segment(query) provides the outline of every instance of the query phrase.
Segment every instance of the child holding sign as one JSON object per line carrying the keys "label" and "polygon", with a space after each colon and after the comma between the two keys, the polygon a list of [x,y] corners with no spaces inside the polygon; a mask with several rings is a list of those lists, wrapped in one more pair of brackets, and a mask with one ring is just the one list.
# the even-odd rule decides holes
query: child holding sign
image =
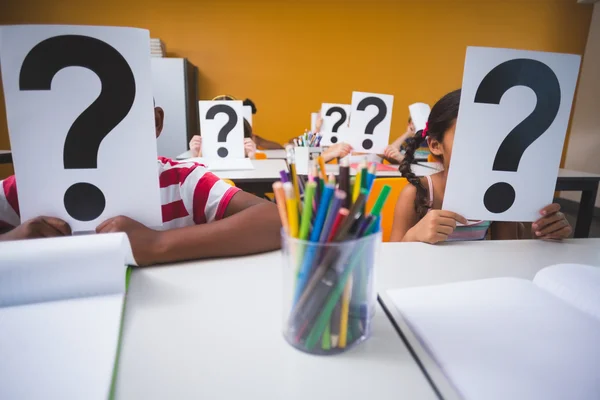
{"label": "child holding sign", "polygon": [[[245,156],[248,158],[254,159],[257,150],[256,145],[252,139],[252,128],[247,120],[244,117],[243,121],[244,129],[244,148]],[[192,153],[197,157],[202,157],[202,137],[199,135],[194,135],[190,141],[189,146]]]}
{"label": "child holding sign", "polygon": [[[243,255],[277,249],[280,245],[280,231],[281,225],[276,205],[247,193],[229,185],[205,169],[202,165],[191,162],[178,162],[159,156],[158,167],[161,196],[163,224],[161,230],[155,230],[125,216],[111,218],[98,225],[97,233],[126,232],[129,238],[135,259],[139,266],[201,258]],[[60,219],[41,216],[28,221],[20,222],[16,182],[12,175],[0,183],[0,240],[13,240],[71,235],[71,230],[68,224]],[[164,113],[160,107],[155,107],[156,137],[160,135],[163,125]]]}
{"label": "child holding sign", "polygon": [[[433,243],[456,240],[478,240],[487,238],[507,240],[525,238],[524,224],[513,222],[468,221],[454,212],[441,210],[451,156],[461,91],[457,90],[446,95],[437,102],[432,109],[425,130],[416,134],[407,140],[407,147],[404,160],[399,169],[411,184],[402,191],[397,202],[390,241],[422,242]],[[565,217],[561,212],[559,204],[551,204],[540,210],[540,218],[532,224],[532,236],[544,239],[561,239],[569,236],[572,229]],[[444,170],[430,176],[419,178],[410,170],[415,151],[425,139],[431,152],[443,165]]]}

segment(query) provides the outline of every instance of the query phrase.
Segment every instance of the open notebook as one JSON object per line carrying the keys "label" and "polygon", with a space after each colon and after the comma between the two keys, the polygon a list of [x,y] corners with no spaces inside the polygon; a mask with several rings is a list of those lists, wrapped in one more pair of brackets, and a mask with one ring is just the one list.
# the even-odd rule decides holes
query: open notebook
{"label": "open notebook", "polygon": [[116,366],[127,281],[127,264],[134,264],[127,236],[122,233],[116,233],[0,243],[0,399],[107,399],[110,395]]}
{"label": "open notebook", "polygon": [[515,278],[499,278],[387,291],[388,296],[403,316],[420,343],[433,359],[460,395],[466,399],[600,399],[600,267],[562,264],[548,267],[538,272],[533,281]]}

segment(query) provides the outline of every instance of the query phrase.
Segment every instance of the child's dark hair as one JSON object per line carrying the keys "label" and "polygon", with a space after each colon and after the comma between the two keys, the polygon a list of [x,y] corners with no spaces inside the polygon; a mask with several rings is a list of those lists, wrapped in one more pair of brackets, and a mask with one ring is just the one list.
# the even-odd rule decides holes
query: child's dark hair
{"label": "child's dark hair", "polygon": [[256,114],[257,113],[257,109],[255,104],[252,100],[247,98],[247,99],[244,100],[243,103],[244,106],[250,106],[252,110],[252,114]]}
{"label": "child's dark hair", "polygon": [[[439,100],[436,103],[431,110],[427,124],[427,136],[440,142],[442,141],[445,133],[453,124],[457,118],[460,100],[461,90],[459,89],[447,94]],[[404,159],[400,165],[399,169],[403,177],[406,177],[409,182],[416,187],[415,208],[416,213],[422,218],[426,213],[429,208],[427,191],[421,183],[420,178],[415,175],[411,169],[411,165],[414,161],[414,156],[415,152],[421,145],[425,139],[422,135],[423,131],[417,131],[415,135],[406,141],[406,151],[404,155]]]}

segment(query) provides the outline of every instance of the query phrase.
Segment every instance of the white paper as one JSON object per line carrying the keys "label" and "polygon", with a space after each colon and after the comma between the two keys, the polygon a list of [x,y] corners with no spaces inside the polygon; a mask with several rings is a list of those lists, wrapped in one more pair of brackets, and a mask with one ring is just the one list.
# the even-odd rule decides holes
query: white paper
{"label": "white paper", "polygon": [[191,162],[195,162],[204,165],[210,171],[226,171],[247,170],[251,170],[255,169],[252,160],[247,158],[237,159],[211,159],[197,157],[185,160]]}
{"label": "white paper", "polygon": [[252,112],[252,108],[253,107],[244,105],[243,108],[243,115],[245,119],[249,122],[250,126],[252,126],[252,119],[253,115]]}
{"label": "white paper", "polygon": [[94,234],[69,237],[36,239],[6,242],[0,242],[0,307],[70,298],[92,296],[106,294],[123,293],[125,289],[126,264],[135,264],[127,235],[123,233],[113,233],[109,234]]}
{"label": "white paper", "polygon": [[309,147],[295,147],[295,157],[296,173],[300,175],[308,175],[309,171]]}
{"label": "white paper", "polygon": [[416,132],[420,131],[424,129],[428,120],[431,109],[429,105],[425,103],[415,103],[409,106],[409,112],[413,123],[415,127]]}
{"label": "white paper", "polygon": [[[156,165],[156,143],[153,108],[148,31],[134,28],[45,25],[31,26],[11,26],[1,28],[0,60],[12,153],[19,190],[19,201],[22,221],[41,215],[58,217],[66,220],[74,231],[92,230],[106,219],[119,215],[126,215],[148,226],[162,226],[159,186]],[[28,82],[51,80],[50,90],[20,90],[20,72],[27,56],[33,48],[47,39],[54,38],[45,43],[57,43],[57,36],[79,35],[98,39],[115,49],[115,59],[124,58],[135,79],[135,97],[129,111],[121,122],[114,127],[100,143],[97,156],[97,169],[90,162],[89,169],[65,169],[63,155],[68,132],[74,122],[99,96],[102,90],[110,86],[114,70],[107,72],[103,83],[91,69],[73,66],[63,68],[45,80],[42,73],[45,68],[51,71],[53,63],[60,64],[60,52],[55,48],[47,52],[39,52],[50,61],[29,63],[32,78]],[[68,188],[79,182],[89,183],[99,188],[105,199],[105,207],[89,214],[99,216],[88,221],[79,221],[66,212],[63,199]],[[120,85],[112,92],[106,90],[102,93],[116,93],[107,106],[102,106],[98,121],[107,122],[118,108],[114,106],[117,99],[126,99],[125,85]],[[93,58],[89,49],[93,48],[86,42],[81,48],[60,44],[56,45],[78,60]],[[81,142],[75,144],[73,154],[84,155],[81,143],[93,143],[87,135]],[[92,203],[88,194],[85,200],[75,202],[89,210]],[[102,60],[104,66],[122,65],[114,61]],[[94,155],[83,159],[94,161]]]}
{"label": "white paper", "polygon": [[534,284],[580,310],[596,318],[600,321],[600,267],[577,264],[559,264],[542,269],[538,272],[533,280]]}
{"label": "white paper", "polygon": [[[378,154],[382,154],[389,142],[393,104],[393,95],[358,92],[353,92],[352,99],[351,115],[348,138],[344,140],[350,144],[356,152],[362,152]],[[359,106],[364,99],[373,98],[381,104],[379,108],[377,105],[369,105],[363,110],[359,110]],[[381,120],[374,126],[372,133],[367,133],[367,128],[372,127],[373,121]]]}
{"label": "white paper", "polygon": [[[199,106],[200,126],[202,138],[202,153],[204,158],[211,159],[222,159],[229,158],[236,159],[241,159],[245,158],[244,147],[243,108],[243,101],[225,101],[199,101]],[[224,112],[220,112],[215,115],[213,119],[207,119],[207,113],[214,107],[224,107],[232,114],[230,116]],[[221,130],[229,123],[235,123],[229,132],[225,131],[223,135],[219,138]]]}
{"label": "white paper", "polygon": [[[538,218],[540,209],[552,202],[560,160],[580,64],[580,56],[563,54],[487,48],[470,47],[467,51],[459,113],[453,145],[451,162],[442,208],[456,212],[469,219],[504,221],[533,221]],[[557,77],[560,88],[560,103],[555,118],[547,130],[524,151],[516,172],[492,171],[496,156],[501,144],[512,130],[532,113],[537,104],[552,104],[551,97],[545,95],[539,100],[531,88],[523,86],[516,86],[506,91],[499,104],[475,103],[475,96],[485,76],[496,67],[508,61],[514,63],[516,59],[536,60],[548,66]],[[494,212],[489,211],[484,202],[484,196],[489,187],[500,182],[505,182],[514,189],[514,203],[504,213],[500,207]],[[529,74],[513,72],[514,79],[544,80],[543,88],[553,87],[552,79],[545,79],[539,69]],[[502,85],[501,80],[494,76],[491,87]],[[488,195],[492,199],[499,199],[498,195]],[[508,147],[509,153],[514,148]],[[544,112],[551,117],[552,113]]]}
{"label": "white paper", "polygon": [[325,146],[329,146],[337,143],[344,142],[349,131],[348,124],[350,120],[351,105],[347,104],[323,103],[320,111],[323,121],[320,132],[321,136],[322,134],[321,144]]}
{"label": "white paper", "polygon": [[452,383],[466,400],[477,399],[495,400],[544,399],[600,399],[600,347],[597,342],[600,335],[600,322],[525,280],[513,278],[497,278],[493,279],[388,291],[397,308],[404,316],[416,335]]}
{"label": "white paper", "polygon": [[[34,400],[41,399],[91,399],[106,400],[109,396],[119,341],[124,295],[121,293],[108,296],[92,297],[0,308],[0,399]],[[120,280],[125,281],[124,273]]]}

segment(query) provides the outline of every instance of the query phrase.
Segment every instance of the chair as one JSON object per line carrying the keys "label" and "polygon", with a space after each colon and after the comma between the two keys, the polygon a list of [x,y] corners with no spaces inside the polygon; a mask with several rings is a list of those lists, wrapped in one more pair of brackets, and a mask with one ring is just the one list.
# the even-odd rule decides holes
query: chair
{"label": "chair", "polygon": [[228,179],[220,179],[223,181],[229,184],[230,185],[235,187],[236,186],[234,182],[232,180]]}
{"label": "chair", "polygon": [[257,152],[255,154],[255,159],[258,160],[262,160],[267,159],[267,155],[265,153],[261,153]]}
{"label": "chair", "polygon": [[366,209],[368,213],[373,206],[384,184],[385,185],[389,185],[391,189],[390,193],[381,213],[382,238],[383,242],[389,242],[390,239],[396,203],[399,195],[408,182],[406,178],[378,178],[373,181],[370,195],[367,201]]}

